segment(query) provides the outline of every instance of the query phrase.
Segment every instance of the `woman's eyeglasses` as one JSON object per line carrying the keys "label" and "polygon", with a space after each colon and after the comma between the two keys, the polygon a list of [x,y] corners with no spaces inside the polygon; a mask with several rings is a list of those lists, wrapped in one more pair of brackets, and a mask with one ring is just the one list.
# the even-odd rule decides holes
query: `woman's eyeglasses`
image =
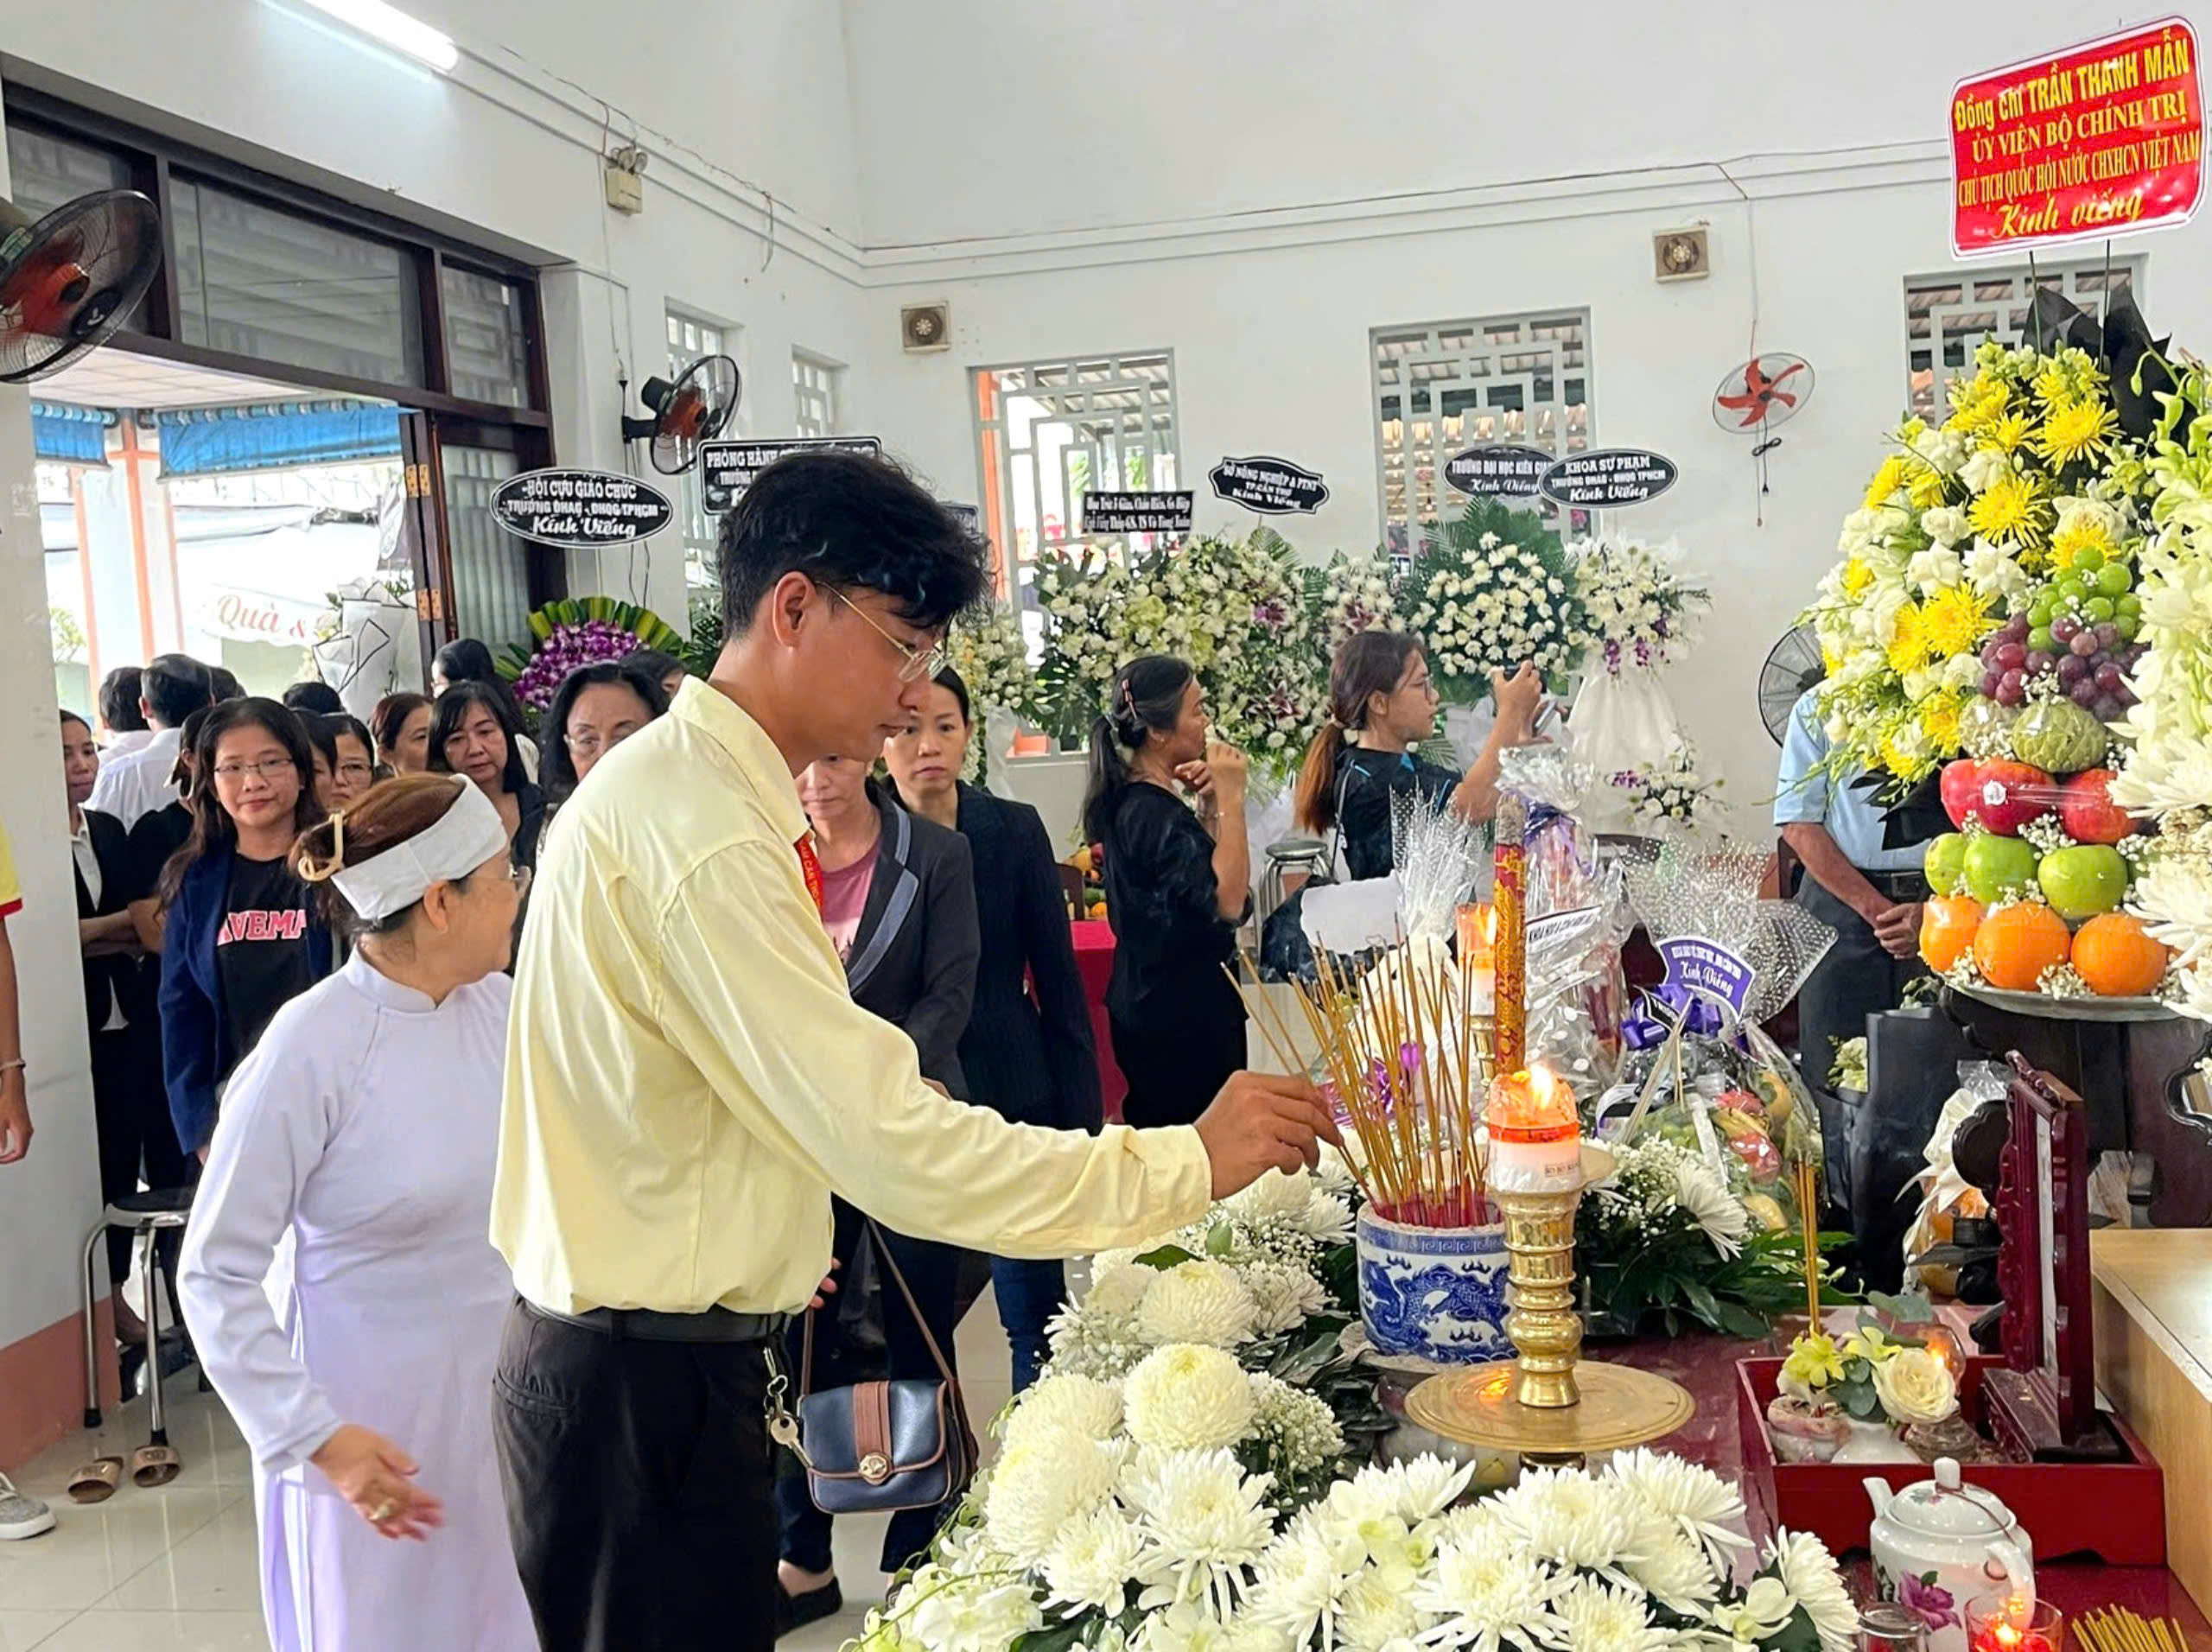
{"label": "woman's eyeglasses", "polygon": [[903,657],[899,676],[900,682],[910,683],[935,675],[947,663],[943,642],[934,644],[925,650],[897,638],[834,587],[825,587],[830,596],[861,619]]}
{"label": "woman's eyeglasses", "polygon": [[213,772],[218,779],[235,782],[250,776],[264,778],[273,778],[282,774],[296,772],[296,766],[290,759],[285,758],[251,763],[228,763],[217,765]]}

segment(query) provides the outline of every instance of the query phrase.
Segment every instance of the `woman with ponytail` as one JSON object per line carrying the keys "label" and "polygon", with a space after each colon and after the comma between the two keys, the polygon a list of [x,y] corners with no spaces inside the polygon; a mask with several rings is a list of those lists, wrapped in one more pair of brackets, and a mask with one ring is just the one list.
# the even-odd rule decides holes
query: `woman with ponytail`
{"label": "woman with ponytail", "polygon": [[[380,1647],[466,1647],[485,1652],[528,1652],[538,1645],[508,1543],[489,1401],[512,1278],[488,1237],[511,986],[504,969],[526,871],[510,871],[505,824],[483,791],[456,776],[414,775],[387,780],[299,837],[289,862],[330,925],[354,940],[348,963],[280,1010],[231,1080],[184,1245],[180,1279],[186,1318],[207,1372],[253,1450],[265,1627],[278,1652],[361,1652]],[[287,1235],[295,1246],[287,1299],[273,1304],[264,1282]]]}
{"label": "woman with ponytail", "polygon": [[1147,655],[1120,668],[1111,683],[1107,713],[1093,724],[1085,831],[1103,849],[1105,893],[1117,949],[1106,999],[1114,1053],[1128,1086],[1123,1118],[1139,1128],[1194,1123],[1247,1056],[1243,1002],[1224,969],[1235,957],[1235,930],[1249,911],[1250,866],[1244,813],[1247,767],[1243,752],[1210,740],[1202,691],[1189,664],[1171,657]]}
{"label": "woman with ponytail", "polygon": [[1504,750],[1532,742],[1543,688],[1532,667],[1525,664],[1512,677],[1492,673],[1497,715],[1480,755],[1463,774],[1418,759],[1410,748],[1434,734],[1440,701],[1417,638],[1404,632],[1370,631],[1346,639],[1332,663],[1327,715],[1308,749],[1294,797],[1294,818],[1317,837],[1339,832],[1346,870],[1353,880],[1384,876],[1394,869],[1391,798],[1410,790],[1433,805],[1442,801],[1469,821],[1486,822],[1495,815],[1500,762]]}

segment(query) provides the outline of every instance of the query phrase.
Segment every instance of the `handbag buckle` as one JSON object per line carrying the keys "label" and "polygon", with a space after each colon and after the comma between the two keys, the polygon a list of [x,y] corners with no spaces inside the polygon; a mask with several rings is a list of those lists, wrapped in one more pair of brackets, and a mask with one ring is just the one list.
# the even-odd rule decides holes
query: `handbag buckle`
{"label": "handbag buckle", "polygon": [[872,1452],[861,1457],[855,1471],[863,1481],[872,1486],[880,1486],[891,1477],[891,1464],[882,1453]]}

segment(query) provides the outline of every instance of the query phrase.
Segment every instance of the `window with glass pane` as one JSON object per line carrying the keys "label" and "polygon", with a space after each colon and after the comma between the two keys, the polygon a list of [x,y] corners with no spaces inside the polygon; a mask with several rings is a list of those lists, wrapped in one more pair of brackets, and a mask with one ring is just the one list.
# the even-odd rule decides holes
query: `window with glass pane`
{"label": "window with glass pane", "polygon": [[[1565,311],[1372,329],[1371,338],[1379,495],[1383,538],[1394,556],[1411,555],[1419,529],[1454,509],[1460,498],[1442,481],[1445,465],[1453,454],[1471,445],[1494,442],[1528,446],[1557,454],[1585,451],[1591,441],[1591,379],[1587,311]],[[1548,517],[1557,507],[1529,502]]]}
{"label": "window with glass pane", "polygon": [[[134,187],[131,165],[124,156],[70,139],[49,135],[40,130],[10,124],[6,131],[10,197],[17,208],[36,219],[43,216],[69,201],[91,193]],[[145,327],[145,301],[142,300],[124,323],[128,328],[143,331]]]}
{"label": "window with glass pane", "polygon": [[499,483],[520,469],[514,455],[493,449],[445,443],[441,448],[456,636],[480,638],[497,654],[507,643],[529,643],[528,549],[525,543],[498,524],[492,512],[492,499]]}
{"label": "window with glass pane", "polygon": [[802,436],[818,437],[839,434],[838,391],[842,368],[802,352],[794,352],[792,360],[795,405],[795,433]]}
{"label": "window with glass pane", "polygon": [[1974,267],[1936,276],[1909,279],[1904,283],[1908,334],[1907,406],[1910,414],[1935,424],[1949,415],[1948,384],[1973,375],[1974,353],[1984,340],[1993,339],[2010,346],[2025,335],[2033,289],[2053,289],[2093,315],[2101,315],[2107,291],[2115,295],[2136,286],[2142,266],[2138,258],[2077,264],[2039,265],[2031,276],[2028,266]]}
{"label": "window with glass pane", "polygon": [[518,283],[445,264],[441,278],[451,394],[463,398],[520,409],[531,405],[528,330],[524,314],[525,289]]}
{"label": "window with glass pane", "polygon": [[1018,364],[978,370],[973,376],[977,443],[988,537],[1003,560],[1002,580],[1013,594],[1027,588],[1021,571],[1046,550],[1080,535],[1082,497],[1090,490],[1169,490],[1178,486],[1179,467],[1172,351],[1160,351]]}
{"label": "window with glass pane", "polygon": [[[715,549],[721,518],[705,511],[700,471],[696,466],[681,478],[682,507],[687,587],[713,587],[716,581]],[[672,381],[705,356],[733,353],[727,346],[724,327],[671,308],[665,316],[668,352],[668,377]],[[744,405],[741,393],[740,406],[721,434],[722,439],[736,436]]]}
{"label": "window with glass pane", "polygon": [[182,176],[173,177],[173,232],[184,342],[358,379],[400,386],[423,383],[423,349],[415,255],[403,249],[327,226]]}

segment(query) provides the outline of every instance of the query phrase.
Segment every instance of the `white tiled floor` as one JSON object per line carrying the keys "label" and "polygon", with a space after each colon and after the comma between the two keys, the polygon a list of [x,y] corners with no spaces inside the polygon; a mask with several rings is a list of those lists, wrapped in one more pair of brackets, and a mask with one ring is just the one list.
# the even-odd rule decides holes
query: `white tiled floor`
{"label": "white tiled floor", "polygon": [[[142,1491],[127,1482],[106,1503],[81,1508],[67,1500],[66,1484],[73,1468],[103,1452],[127,1457],[146,1437],[144,1402],[110,1414],[102,1431],[73,1435],[14,1473],[18,1487],[52,1503],[58,1527],[41,1538],[0,1544],[0,1652],[266,1652],[260,1611],[250,1457],[233,1423],[214,1396],[196,1394],[190,1372],[171,1378],[167,1392],[169,1435],[187,1465],[181,1477],[167,1488]],[[781,1652],[832,1652],[859,1629],[866,1611],[880,1598],[887,1581],[875,1568],[885,1523],[880,1517],[840,1520],[835,1543],[847,1611],[785,1641]],[[972,1418],[978,1431],[1005,1405],[1010,1390],[1008,1351],[988,1292],[961,1326],[957,1357]]]}

